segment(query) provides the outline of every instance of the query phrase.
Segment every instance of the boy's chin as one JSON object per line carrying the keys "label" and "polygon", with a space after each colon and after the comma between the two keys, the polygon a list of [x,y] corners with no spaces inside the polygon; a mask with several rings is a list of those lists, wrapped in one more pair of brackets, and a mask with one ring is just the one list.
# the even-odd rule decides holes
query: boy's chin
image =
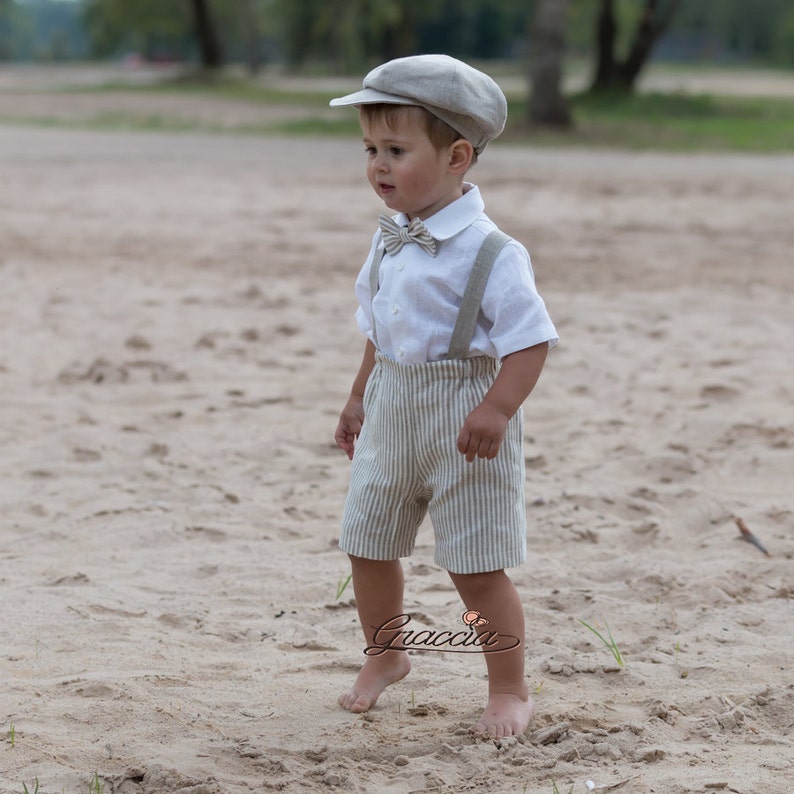
{"label": "boy's chin", "polygon": [[401,205],[387,204],[386,206],[389,211],[392,215],[400,213],[406,216],[409,220],[413,217],[409,209]]}
{"label": "boy's chin", "polygon": [[376,191],[387,209],[394,213],[405,212],[405,209],[396,197],[392,197],[387,194],[385,195],[379,191]]}

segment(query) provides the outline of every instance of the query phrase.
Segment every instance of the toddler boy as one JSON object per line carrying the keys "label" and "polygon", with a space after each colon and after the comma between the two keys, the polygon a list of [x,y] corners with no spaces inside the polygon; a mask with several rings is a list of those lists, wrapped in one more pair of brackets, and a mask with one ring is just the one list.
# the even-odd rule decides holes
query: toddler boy
{"label": "toddler boy", "polygon": [[[488,620],[482,629],[519,640],[508,650],[485,653],[488,675],[488,701],[472,733],[493,738],[524,733],[535,710],[524,679],[524,617],[519,595],[504,569],[521,564],[526,556],[522,404],[538,380],[550,345],[557,342],[557,333],[536,290],[528,254],[522,245],[502,234],[486,215],[478,188],[463,179],[476,158],[503,129],[508,108],[503,93],[490,76],[446,55],[422,55],[392,60],[366,75],[362,90],[331,101],[331,106],[357,106],[363,133],[368,181],[393,215],[382,215],[367,259],[356,281],[357,323],[367,339],[361,364],[335,432],[335,440],[353,462],[339,545],[349,555],[358,614],[368,647],[385,642],[382,627],[403,613],[403,569],[399,558],[411,555],[419,525],[428,512],[435,532],[435,562],[447,570],[467,609]],[[410,661],[397,636],[385,652],[368,655],[353,685],[338,701],[356,714],[372,708],[382,691],[409,673]]]}

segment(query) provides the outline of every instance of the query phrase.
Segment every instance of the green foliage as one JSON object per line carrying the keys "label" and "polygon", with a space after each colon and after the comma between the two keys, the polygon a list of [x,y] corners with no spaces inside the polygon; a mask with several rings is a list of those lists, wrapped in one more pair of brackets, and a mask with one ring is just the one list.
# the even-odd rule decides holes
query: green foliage
{"label": "green foliage", "polygon": [[0,0],[0,60],[31,60],[52,61],[85,56],[88,50],[87,39],[81,23],[80,10],[78,4],[59,2],[55,0],[28,0],[23,5],[12,0]]}
{"label": "green foliage", "polygon": [[[207,0],[228,62],[277,61],[308,68],[319,62],[338,72],[359,72],[379,61],[417,52],[442,51],[468,59],[523,57],[535,3],[530,0],[292,0]],[[90,53],[99,57],[113,57],[135,52],[152,59],[196,60],[198,51],[189,0],[81,0],[72,3],[59,0],[0,0],[0,60],[74,58]],[[682,0],[658,51],[670,57],[707,60],[750,59],[794,66],[794,9],[790,0]],[[594,50],[596,21],[601,0],[569,0],[568,48],[571,53],[590,58]],[[622,58],[647,0],[614,0],[618,31],[617,54]]]}
{"label": "green foliage", "polygon": [[624,664],[622,656],[616,642],[613,637],[608,625],[605,623],[606,629],[608,636],[608,640],[595,628],[590,624],[585,621],[580,619],[579,622],[597,636],[611,653],[619,667],[623,668]]}
{"label": "green foliage", "polygon": [[338,601],[341,597],[352,578],[352,573],[345,578],[340,576],[337,586],[336,599]]}
{"label": "green foliage", "polygon": [[784,13],[777,26],[773,37],[772,60],[781,66],[794,67],[794,6]]}
{"label": "green foliage", "polygon": [[697,2],[681,2],[670,29],[672,35],[687,36],[692,40],[689,55],[693,57],[710,58],[739,58],[745,60],[762,59],[775,60],[775,40],[779,29],[792,14],[791,0],[697,0]]}
{"label": "green foliage", "polygon": [[103,57],[131,52],[140,53],[151,59],[175,58],[184,59],[188,57],[192,39],[190,10],[186,2],[164,3],[159,0],[137,0],[133,4],[123,0],[84,0],[84,21],[93,45],[95,55]]}
{"label": "green foliage", "polygon": [[90,784],[89,790],[89,794],[103,794],[105,790],[106,785],[105,783],[101,783],[97,773],[95,772]]}
{"label": "green foliage", "polygon": [[319,58],[332,64],[337,72],[359,71],[372,57],[379,61],[415,52],[417,44],[416,28],[425,20],[440,14],[443,9],[443,0],[425,0],[421,5],[403,0],[275,0],[275,11],[282,21],[286,60],[292,67]]}

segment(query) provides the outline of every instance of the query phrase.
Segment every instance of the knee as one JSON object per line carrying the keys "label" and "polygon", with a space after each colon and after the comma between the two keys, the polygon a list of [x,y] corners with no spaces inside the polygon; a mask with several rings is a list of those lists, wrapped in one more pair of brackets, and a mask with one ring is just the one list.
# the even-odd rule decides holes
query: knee
{"label": "knee", "polygon": [[461,574],[454,573],[450,571],[449,574],[452,581],[459,593],[466,593],[475,596],[480,593],[491,591],[496,583],[501,581],[506,575],[504,570],[497,570],[483,573]]}
{"label": "knee", "polygon": [[399,559],[391,560],[378,560],[355,556],[348,554],[352,569],[381,570],[388,570],[401,565]]}

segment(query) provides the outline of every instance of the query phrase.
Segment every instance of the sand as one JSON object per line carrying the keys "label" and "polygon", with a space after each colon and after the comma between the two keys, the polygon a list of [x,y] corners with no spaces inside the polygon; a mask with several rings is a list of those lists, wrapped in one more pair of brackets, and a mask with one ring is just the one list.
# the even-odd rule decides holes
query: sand
{"label": "sand", "polygon": [[[482,709],[487,684],[482,656],[415,650],[412,675],[386,692],[368,715],[351,715],[335,704],[364,658],[351,587],[337,594],[350,568],[336,541],[349,468],[331,437],[364,344],[354,324],[353,282],[381,206],[364,181],[361,145],[353,141],[91,131],[0,125],[0,449],[0,585],[0,792],[85,792],[96,774],[107,794],[209,794],[275,791],[418,792],[588,792],[788,792],[794,775],[792,653],[794,274],[794,157],[595,152],[493,144],[473,173],[493,218],[527,245],[561,340],[525,407],[529,562],[510,572],[525,603],[527,680],[538,711],[527,735],[498,742],[471,739],[466,730]],[[446,574],[434,565],[431,528],[423,526],[415,555],[406,561],[407,609],[416,624],[438,631],[462,628],[462,608]],[[581,620],[613,634],[624,660],[623,668]],[[741,538],[737,517],[761,540],[769,556]]]}

